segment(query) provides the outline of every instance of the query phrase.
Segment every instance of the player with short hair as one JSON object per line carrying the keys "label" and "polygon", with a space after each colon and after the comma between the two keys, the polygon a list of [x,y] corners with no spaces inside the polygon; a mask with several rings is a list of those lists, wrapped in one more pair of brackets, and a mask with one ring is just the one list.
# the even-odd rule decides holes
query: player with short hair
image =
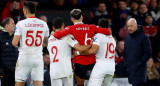
{"label": "player with short hair", "polygon": [[[82,20],[83,20],[82,11],[79,9],[73,9],[70,13],[71,17],[71,21],[75,24],[71,26],[68,26],[64,29],[66,30],[59,31],[54,33],[54,37],[59,38],[60,38],[69,34],[72,34],[77,41],[82,45],[86,45],[90,44],[90,42],[95,33],[102,33],[107,35],[110,34],[110,30],[108,29],[106,29],[92,25],[88,25],[83,23]],[[95,55],[83,56],[79,55],[81,56],[78,56],[74,57],[73,63],[74,61],[75,65],[75,71],[76,75],[77,75],[82,79],[89,79],[90,74],[88,74],[92,69],[94,65],[96,60],[95,59]],[[52,34],[53,36],[53,33]]]}
{"label": "player with short hair", "polygon": [[14,37],[12,43],[15,46],[17,46],[20,39],[19,55],[18,60],[16,65],[15,78],[16,83],[14,84],[17,86],[24,86],[26,80],[30,72],[31,74],[31,76],[34,81],[34,86],[42,86],[43,76],[44,65],[43,61],[42,50],[42,46],[43,40],[44,38],[49,36],[49,30],[47,25],[44,21],[40,20],[37,18],[35,16],[36,7],[34,3],[30,1],[26,1],[28,2],[25,2],[23,8],[23,12],[25,16],[27,19],[22,20],[17,23],[16,25]]}
{"label": "player with short hair", "polygon": [[[90,55],[95,54],[96,56],[96,63],[91,73],[91,75],[89,81],[88,86],[110,86],[110,85],[112,81],[115,69],[115,53],[116,43],[113,37],[112,36],[112,35],[107,36],[103,34],[102,34],[99,33],[94,36],[94,40],[91,48],[87,51],[80,53],[82,55]],[[103,18],[98,21],[98,25],[101,27],[108,28],[108,20],[104,18]]]}
{"label": "player with short hair", "polygon": [[[72,37],[74,36],[68,35],[60,39],[55,38],[54,36],[50,36],[49,40],[48,41],[48,48],[47,46],[50,56],[50,69],[51,85],[54,86],[73,86],[73,74],[71,62],[71,56],[72,52],[71,51],[72,47],[73,47],[78,50],[82,51],[82,52],[87,50],[92,46],[90,45],[81,45]],[[56,17],[58,18],[54,18],[53,23],[53,29],[56,31],[54,32],[60,31],[64,29],[64,23],[62,18]]]}

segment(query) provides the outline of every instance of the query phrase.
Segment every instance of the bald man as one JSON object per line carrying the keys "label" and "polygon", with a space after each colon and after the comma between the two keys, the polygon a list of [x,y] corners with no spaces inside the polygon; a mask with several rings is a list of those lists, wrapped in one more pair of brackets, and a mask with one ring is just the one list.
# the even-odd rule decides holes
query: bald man
{"label": "bald man", "polygon": [[133,18],[132,18],[128,20],[127,25],[127,26],[129,33],[125,39],[124,52],[124,56],[123,56],[125,64],[126,69],[128,73],[128,77],[129,83],[133,85],[134,86],[144,86],[145,81],[146,83],[147,75],[147,65],[146,63],[151,56],[151,48],[150,41],[148,37],[149,36],[147,36],[143,34],[144,28],[142,26],[138,26],[136,20]]}

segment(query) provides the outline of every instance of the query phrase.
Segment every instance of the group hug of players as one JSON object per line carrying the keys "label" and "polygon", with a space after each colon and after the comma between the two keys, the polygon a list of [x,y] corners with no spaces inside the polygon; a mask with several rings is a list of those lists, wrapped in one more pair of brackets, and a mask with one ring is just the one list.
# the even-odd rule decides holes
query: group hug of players
{"label": "group hug of players", "polygon": [[50,57],[50,68],[51,86],[73,86],[73,72],[71,62],[72,52],[72,48],[74,48],[73,52],[74,56],[73,62],[75,67],[74,72],[79,78],[84,79],[89,79],[88,86],[102,86],[100,85],[108,86],[111,84],[113,77],[115,69],[115,62],[114,60],[116,43],[114,39],[111,34],[111,32],[108,26],[108,19],[100,19],[98,22],[98,26],[84,24],[82,21],[83,20],[82,11],[79,9],[74,9],[70,12],[71,20],[74,25],[70,26],[64,27],[63,19],[59,18],[55,18],[53,22],[53,28],[54,32],[51,33],[50,38],[49,35],[49,30],[46,22],[42,21],[35,17],[36,6],[31,2],[29,1],[24,3],[23,12],[26,18],[26,19],[19,21],[16,25],[15,33],[13,38],[12,45],[17,46],[20,40],[19,54],[16,66],[15,76],[16,86],[24,86],[26,79],[31,72],[31,76],[34,81],[34,86],[42,86],[43,76],[43,72],[44,68],[42,52],[42,44],[45,37],[49,37],[48,44],[48,49]]}

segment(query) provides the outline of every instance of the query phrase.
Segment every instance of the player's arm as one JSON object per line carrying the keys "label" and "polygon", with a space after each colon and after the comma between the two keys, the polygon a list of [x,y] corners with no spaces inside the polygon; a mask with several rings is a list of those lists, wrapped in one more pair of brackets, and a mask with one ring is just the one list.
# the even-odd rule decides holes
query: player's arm
{"label": "player's arm", "polygon": [[17,23],[15,30],[14,36],[12,41],[12,45],[15,46],[17,46],[19,42],[21,35],[21,30],[20,25],[21,24]]}
{"label": "player's arm", "polygon": [[93,27],[95,33],[101,33],[106,35],[110,35],[111,33],[111,32],[108,28],[104,28],[98,27],[93,25],[92,27]]}
{"label": "player's arm", "polygon": [[89,50],[82,52],[80,52],[80,55],[89,55],[96,54],[99,48],[99,46],[95,44],[92,44],[92,46]]}
{"label": "player's arm", "polygon": [[82,52],[89,50],[91,47],[91,45],[81,45],[78,43],[74,45],[74,47],[77,51]]}
{"label": "player's arm", "polygon": [[43,44],[42,45],[43,47],[47,47],[48,43],[48,37],[44,37]]}
{"label": "player's arm", "polygon": [[100,39],[97,35],[94,37],[94,40],[92,46],[89,50],[82,52],[77,51],[76,50],[77,54],[84,55],[89,55],[96,54],[99,48],[101,40]]}
{"label": "player's arm", "polygon": [[14,37],[12,41],[12,45],[15,46],[17,46],[19,42],[20,38],[20,35],[14,35]]}
{"label": "player's arm", "polygon": [[67,27],[63,30],[61,31],[57,31],[53,33],[55,34],[51,34],[56,38],[61,38],[69,34],[70,34],[71,29]]}
{"label": "player's arm", "polygon": [[83,52],[87,50],[91,47],[91,43],[90,45],[80,45],[78,41],[76,40],[71,36],[70,36],[67,41],[67,42],[70,46],[74,48],[78,51]]}

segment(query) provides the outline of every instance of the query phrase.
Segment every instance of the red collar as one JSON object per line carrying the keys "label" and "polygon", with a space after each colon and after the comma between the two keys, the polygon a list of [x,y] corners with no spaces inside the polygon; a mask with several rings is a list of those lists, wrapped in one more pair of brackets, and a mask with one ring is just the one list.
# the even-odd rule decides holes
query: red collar
{"label": "red collar", "polygon": [[37,18],[34,16],[30,17],[27,18]]}

